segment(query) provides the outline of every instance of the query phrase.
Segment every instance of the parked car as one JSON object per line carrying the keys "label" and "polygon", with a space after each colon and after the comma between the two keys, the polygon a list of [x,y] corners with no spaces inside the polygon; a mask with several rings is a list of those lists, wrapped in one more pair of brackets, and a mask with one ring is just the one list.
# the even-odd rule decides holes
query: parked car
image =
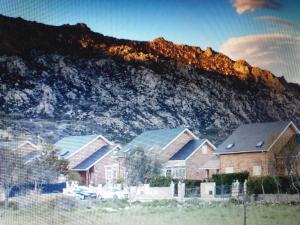
{"label": "parked car", "polygon": [[87,199],[96,199],[98,197],[96,192],[92,191],[88,188],[83,186],[79,186],[74,189],[74,195],[82,200]]}
{"label": "parked car", "polygon": [[105,190],[101,191],[100,195],[99,193],[99,198],[104,199],[114,199],[112,200],[121,199],[128,199],[128,192],[124,190],[114,189],[110,190]]}

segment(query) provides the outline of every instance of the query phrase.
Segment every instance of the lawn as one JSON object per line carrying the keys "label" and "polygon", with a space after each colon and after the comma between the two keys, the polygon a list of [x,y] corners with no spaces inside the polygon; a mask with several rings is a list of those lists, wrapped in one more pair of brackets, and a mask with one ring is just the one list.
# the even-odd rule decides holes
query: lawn
{"label": "lawn", "polygon": [[[76,225],[116,225],[120,224],[125,225],[182,225],[186,224],[191,225],[217,225],[221,224],[232,225],[243,225],[243,206],[230,203],[204,203],[197,201],[190,201],[183,203],[178,203],[174,201],[157,201],[146,203],[135,203],[130,206],[126,201],[93,201],[85,200],[83,201],[57,196],[53,198],[30,199],[29,203],[20,203],[19,209],[13,208],[8,210],[0,209],[0,225],[7,225]],[[247,225],[300,225],[300,205],[249,205],[247,208]]]}

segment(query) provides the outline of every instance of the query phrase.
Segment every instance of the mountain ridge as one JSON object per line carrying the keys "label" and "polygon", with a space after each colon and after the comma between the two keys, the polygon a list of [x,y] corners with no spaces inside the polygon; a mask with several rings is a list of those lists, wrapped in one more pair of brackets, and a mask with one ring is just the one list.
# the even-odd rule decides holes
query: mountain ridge
{"label": "mountain ridge", "polygon": [[[198,69],[217,73],[229,76],[235,76],[241,79],[251,79],[262,82],[266,85],[279,91],[283,91],[285,86],[281,83],[287,83],[283,77],[278,78],[269,71],[261,69],[257,67],[253,67],[244,60],[239,60],[235,61],[223,54],[214,51],[209,47],[204,51],[199,47],[177,44],[166,40],[162,37],[157,38],[150,42],[144,41],[133,41],[126,39],[118,39],[94,32],[85,23],[78,23],[74,25],[65,24],[60,26],[45,25],[40,23],[30,22],[20,18],[9,18],[4,16],[0,16],[0,23],[2,29],[13,31],[15,24],[28,32],[31,36],[27,37],[22,36],[22,40],[18,39],[14,40],[18,35],[8,34],[7,38],[6,45],[0,44],[0,52],[9,54],[14,53],[28,53],[32,49],[37,48],[48,51],[52,48],[52,52],[73,54],[77,54],[89,57],[99,57],[104,56],[119,57],[126,61],[136,61],[161,63],[160,61],[170,60],[179,64],[183,63],[194,66]],[[38,32],[33,30],[44,29],[41,33],[44,39],[30,40],[34,35],[38,37]],[[8,49],[11,45],[15,51]],[[20,41],[22,46],[17,46]],[[49,48],[45,42],[49,42]],[[8,47],[7,43],[11,43]]]}
{"label": "mountain ridge", "polygon": [[[270,72],[250,65],[244,60],[233,61],[228,57],[209,48],[205,50],[192,46],[175,44],[160,37],[149,42],[118,39],[93,32],[86,24],[80,23],[73,25],[52,26],[16,18],[0,16],[0,100],[4,104],[0,105],[1,115],[11,119],[11,125],[43,133],[48,137],[60,133],[55,139],[67,135],[101,132],[121,142],[125,142],[146,129],[183,126],[188,127],[200,136],[207,136],[218,142],[241,123],[258,122],[281,120],[293,120],[296,124],[300,125],[300,85],[286,82],[283,77],[277,77]],[[78,121],[67,123],[59,122],[47,131],[47,125],[20,125],[17,119],[64,121]],[[0,127],[9,126],[7,120],[1,120]]]}

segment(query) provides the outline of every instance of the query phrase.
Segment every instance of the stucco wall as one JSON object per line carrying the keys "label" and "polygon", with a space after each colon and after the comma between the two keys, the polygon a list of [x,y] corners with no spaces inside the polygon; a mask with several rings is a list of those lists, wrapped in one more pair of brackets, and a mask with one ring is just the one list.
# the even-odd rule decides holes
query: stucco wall
{"label": "stucco wall", "polygon": [[150,187],[149,184],[143,184],[145,185],[137,186],[138,187],[133,186],[129,188],[129,195],[131,195],[130,197],[136,200],[147,200],[147,199],[151,200],[168,199],[172,199],[174,190],[173,190],[172,186],[168,187]]}

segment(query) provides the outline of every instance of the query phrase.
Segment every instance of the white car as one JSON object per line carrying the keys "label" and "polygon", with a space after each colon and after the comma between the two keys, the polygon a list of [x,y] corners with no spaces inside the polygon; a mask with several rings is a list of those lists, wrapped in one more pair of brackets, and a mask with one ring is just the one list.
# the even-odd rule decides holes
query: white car
{"label": "white car", "polygon": [[102,190],[99,194],[99,198],[104,199],[114,199],[112,200],[121,199],[128,199],[128,192],[124,190],[114,189],[110,190]]}

